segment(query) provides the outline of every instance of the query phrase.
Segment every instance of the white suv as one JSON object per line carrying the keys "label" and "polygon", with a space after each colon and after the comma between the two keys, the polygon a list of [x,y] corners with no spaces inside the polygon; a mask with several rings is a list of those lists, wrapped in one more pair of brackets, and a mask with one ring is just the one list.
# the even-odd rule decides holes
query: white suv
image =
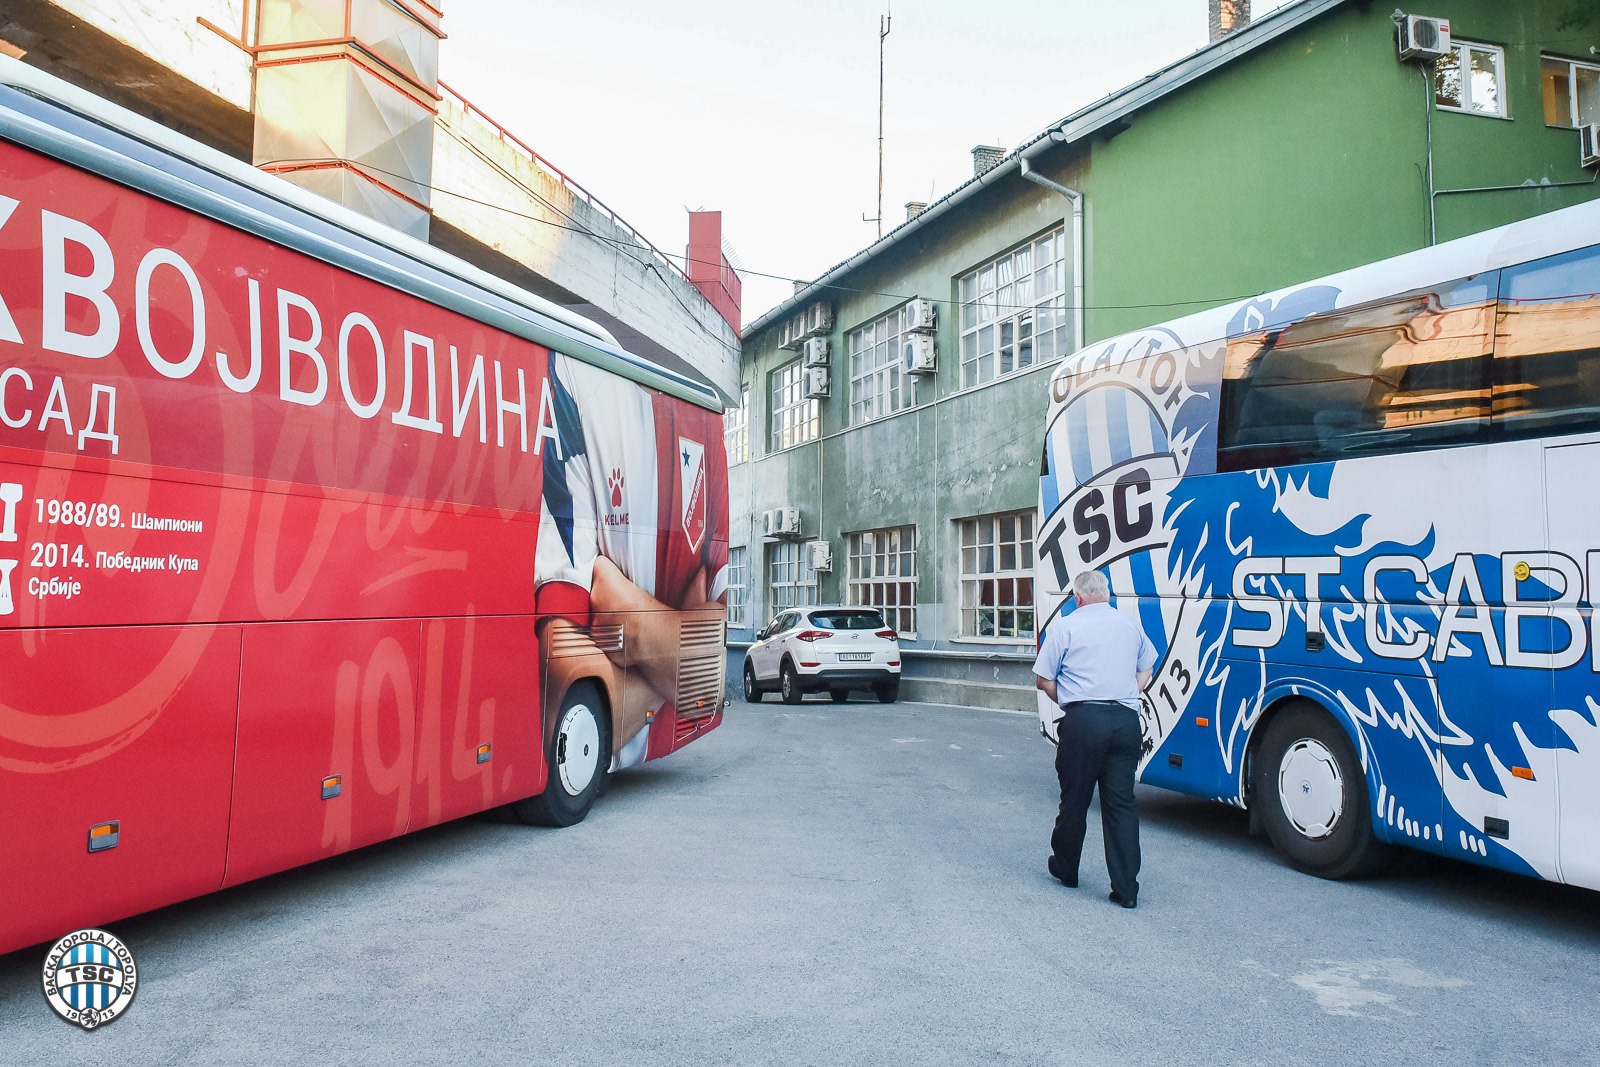
{"label": "white suv", "polygon": [[880,612],[870,608],[835,606],[814,606],[781,611],[768,626],[756,632],[754,644],[747,650],[744,669],[744,699],[758,703],[766,691],[777,690],[786,704],[799,703],[806,692],[827,691],[835,702],[844,703],[852,689],[871,690],[881,703],[893,703],[898,697],[901,658],[896,632],[886,624]]}

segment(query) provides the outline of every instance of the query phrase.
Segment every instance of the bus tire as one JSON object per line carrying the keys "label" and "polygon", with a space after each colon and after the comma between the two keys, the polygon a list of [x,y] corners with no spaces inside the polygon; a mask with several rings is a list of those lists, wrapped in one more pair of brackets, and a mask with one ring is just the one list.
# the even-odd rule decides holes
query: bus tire
{"label": "bus tire", "polygon": [[598,689],[591,681],[575,683],[566,693],[546,740],[547,782],[544,793],[512,803],[512,810],[519,819],[531,825],[566,827],[582,821],[603,789],[610,762],[609,716]]}
{"label": "bus tire", "polygon": [[1352,742],[1337,722],[1315,705],[1298,703],[1284,709],[1268,723],[1254,762],[1253,804],[1260,806],[1260,818],[1274,847],[1295,868],[1316,876],[1336,880],[1370,876],[1381,870],[1390,857],[1390,848],[1376,838],[1369,807],[1365,775]]}
{"label": "bus tire", "polygon": [[783,702],[792,705],[801,703],[803,695],[796,670],[789,661],[785,659],[780,670],[780,691]]}
{"label": "bus tire", "polygon": [[764,691],[759,684],[751,664],[746,662],[743,672],[743,686],[744,700],[749,703],[759,703],[763,701]]}

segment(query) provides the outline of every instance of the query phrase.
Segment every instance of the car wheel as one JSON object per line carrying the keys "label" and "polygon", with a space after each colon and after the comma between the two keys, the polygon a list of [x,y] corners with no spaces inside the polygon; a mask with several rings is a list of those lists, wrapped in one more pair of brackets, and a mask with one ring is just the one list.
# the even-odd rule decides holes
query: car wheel
{"label": "car wheel", "polygon": [[751,703],[758,703],[762,701],[763,691],[759,685],[752,665],[746,661],[743,673],[743,688],[745,701]]}
{"label": "car wheel", "polygon": [[849,691],[845,690],[830,690],[830,696],[833,702],[837,704],[841,704],[847,702],[849,695]]}
{"label": "car wheel", "polygon": [[783,702],[787,704],[799,704],[803,696],[796,671],[792,665],[786,661],[782,666],[780,673],[780,689]]}
{"label": "car wheel", "polygon": [[874,684],[874,693],[878,702],[886,704],[895,702],[898,698],[899,686],[898,680],[884,682]]}
{"label": "car wheel", "polygon": [[610,763],[609,719],[598,690],[591,682],[579,682],[569,689],[550,729],[546,747],[548,775],[545,791],[537,796],[517,801],[511,805],[514,814],[524,822],[535,825],[566,827],[582,821],[603,787]]}
{"label": "car wheel", "polygon": [[1284,709],[1268,724],[1254,763],[1252,803],[1261,805],[1260,814],[1271,842],[1293,867],[1328,880],[1362,877],[1377,873],[1390,858],[1390,849],[1376,837],[1369,811],[1365,775],[1353,745],[1343,729],[1321,709],[1306,703]]}

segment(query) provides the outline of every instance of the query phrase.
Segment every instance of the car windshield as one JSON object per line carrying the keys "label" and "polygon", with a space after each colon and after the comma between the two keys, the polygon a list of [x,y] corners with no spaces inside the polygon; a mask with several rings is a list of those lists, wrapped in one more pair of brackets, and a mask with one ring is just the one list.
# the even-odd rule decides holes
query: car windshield
{"label": "car windshield", "polygon": [[857,610],[843,610],[811,613],[809,617],[811,624],[835,630],[876,630],[885,628],[885,623],[881,615],[875,611]]}

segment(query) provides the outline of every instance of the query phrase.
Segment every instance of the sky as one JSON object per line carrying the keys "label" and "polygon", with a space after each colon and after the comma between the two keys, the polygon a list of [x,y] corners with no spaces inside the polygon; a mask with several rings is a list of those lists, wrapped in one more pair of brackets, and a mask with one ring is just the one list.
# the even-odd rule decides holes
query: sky
{"label": "sky", "polygon": [[[982,144],[1011,149],[1077,109],[1205,45],[1208,0],[536,0],[445,0],[440,78],[578,182],[662,250],[681,256],[687,239],[687,210],[721,210],[725,239],[743,269],[745,324],[793,293],[789,279],[810,280],[877,239],[877,216],[879,32],[886,11],[893,17],[884,46],[883,230],[904,220],[906,201],[935,201],[972,176],[971,147]],[[1284,5],[1283,0],[1254,0],[1255,18]]]}

